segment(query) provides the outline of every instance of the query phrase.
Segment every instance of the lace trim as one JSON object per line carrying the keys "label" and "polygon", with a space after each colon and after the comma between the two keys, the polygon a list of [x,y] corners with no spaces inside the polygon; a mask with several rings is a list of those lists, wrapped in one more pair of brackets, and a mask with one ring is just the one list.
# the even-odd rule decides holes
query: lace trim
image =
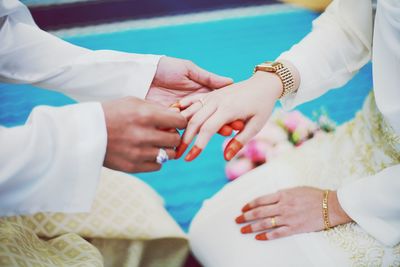
{"label": "lace trim", "polygon": [[[356,157],[347,162],[344,166],[349,167],[349,174],[360,177],[372,175],[388,167],[399,164],[400,160],[400,138],[385,120],[377,108],[375,102],[374,95],[371,93],[366,100],[362,110],[356,115],[355,119],[343,126],[345,133],[342,138],[351,138],[354,146],[351,154]],[[348,253],[352,266],[400,266],[400,244],[392,248],[386,247],[363,230],[355,223],[348,223],[350,224],[341,225],[324,232],[325,237],[333,244],[340,247]],[[344,141],[339,137],[338,142]]]}

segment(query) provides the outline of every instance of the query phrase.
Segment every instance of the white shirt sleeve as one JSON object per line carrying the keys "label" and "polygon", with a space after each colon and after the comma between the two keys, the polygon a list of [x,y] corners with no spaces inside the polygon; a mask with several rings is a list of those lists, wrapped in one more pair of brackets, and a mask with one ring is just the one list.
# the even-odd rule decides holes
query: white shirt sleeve
{"label": "white shirt sleeve", "polygon": [[[41,107],[35,108],[24,126],[9,128],[0,127],[0,216],[23,214],[30,214],[41,211],[62,212],[82,212],[89,211],[96,189],[105,154],[107,137],[104,115],[100,103],[83,103],[59,108]],[[131,54],[113,51],[93,51],[70,44],[39,29],[35,24],[27,8],[19,2],[14,0],[0,1],[0,81],[10,83],[26,83],[53,90],[60,91],[80,101],[106,100],[127,96],[145,97],[157,68],[160,56]]]}
{"label": "white shirt sleeve", "polygon": [[349,216],[371,235],[386,245],[391,246],[397,245],[400,241],[400,165],[395,165],[384,170],[372,176],[360,179],[350,184],[344,186],[337,191],[338,199],[342,207]]}
{"label": "white shirt sleeve", "polygon": [[370,1],[360,0],[335,0],[330,4],[325,12],[313,22],[313,30],[302,41],[292,47],[289,51],[285,52],[279,56],[278,60],[284,59],[292,63],[298,69],[300,76],[300,85],[296,94],[287,96],[280,101],[285,109],[291,109],[298,105],[316,98],[327,92],[328,90],[342,86],[354,76],[360,68],[370,60],[371,55],[372,33],[372,7]]}
{"label": "white shirt sleeve", "polygon": [[30,214],[41,211],[58,212],[84,212],[89,210],[94,197],[104,158],[107,139],[103,111],[100,104],[87,102],[58,108],[41,106],[34,109],[25,125],[11,128],[0,127],[0,160],[1,164],[0,173],[0,216],[7,216],[21,214]]}
{"label": "white shirt sleeve", "polygon": [[95,51],[73,45],[39,29],[34,23],[27,8],[16,0],[0,1],[0,81],[10,83],[21,83],[32,84],[47,89],[60,91],[79,101],[86,101],[115,99],[126,96],[134,96],[144,99],[155,74],[160,56],[135,54],[104,50]]}

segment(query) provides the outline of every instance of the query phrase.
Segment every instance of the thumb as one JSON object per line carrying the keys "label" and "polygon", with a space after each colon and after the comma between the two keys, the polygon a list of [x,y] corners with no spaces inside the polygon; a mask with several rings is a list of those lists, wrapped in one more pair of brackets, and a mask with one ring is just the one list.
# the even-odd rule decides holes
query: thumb
{"label": "thumb", "polygon": [[229,161],[241,150],[243,146],[247,143],[260,131],[262,127],[262,122],[256,117],[252,117],[246,124],[243,130],[240,132],[229,142],[224,151],[224,158],[228,161]]}
{"label": "thumb", "polygon": [[189,78],[193,81],[211,89],[218,89],[229,85],[233,83],[233,80],[230,78],[218,75],[207,71],[201,68],[194,64],[193,64],[189,66]]}

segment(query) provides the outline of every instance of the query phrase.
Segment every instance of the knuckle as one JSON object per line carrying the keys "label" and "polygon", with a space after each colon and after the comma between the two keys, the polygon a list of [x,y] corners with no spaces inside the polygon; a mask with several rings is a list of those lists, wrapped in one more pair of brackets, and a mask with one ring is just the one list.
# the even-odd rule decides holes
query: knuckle
{"label": "knuckle", "polygon": [[141,119],[143,121],[144,121],[150,118],[152,114],[152,113],[150,109],[145,107],[141,107],[143,108],[139,108],[136,113],[137,113],[137,117]]}
{"label": "knuckle", "polygon": [[288,206],[285,204],[278,204],[278,208],[281,214],[287,214],[288,210]]}
{"label": "knuckle", "polygon": [[131,135],[131,138],[130,143],[135,146],[135,145],[139,144],[143,141],[145,136],[142,131],[138,130],[134,130]]}
{"label": "knuckle", "polygon": [[153,170],[157,171],[161,169],[162,167],[162,165],[161,164],[157,164],[155,165]]}
{"label": "knuckle", "polygon": [[287,192],[283,190],[281,190],[277,192],[278,196],[280,200],[285,200],[287,196]]}
{"label": "knuckle", "polygon": [[259,218],[261,215],[261,210],[260,209],[256,209],[252,211],[252,216],[256,218]]}
{"label": "knuckle", "polygon": [[172,138],[174,143],[177,144],[179,144],[181,140],[181,138],[179,134],[178,133],[174,133]]}
{"label": "knuckle", "polygon": [[207,135],[212,135],[213,133],[213,127],[212,129],[211,125],[207,124],[205,124],[201,127],[200,132]]}
{"label": "knuckle", "polygon": [[261,228],[264,229],[268,229],[270,225],[268,220],[265,219],[261,221],[260,224]]}
{"label": "knuckle", "polygon": [[193,117],[188,123],[188,128],[193,128],[197,129],[199,127],[200,123],[200,122],[197,118]]}
{"label": "knuckle", "polygon": [[136,171],[136,165],[132,163],[127,163],[126,166],[126,171],[132,173]]}

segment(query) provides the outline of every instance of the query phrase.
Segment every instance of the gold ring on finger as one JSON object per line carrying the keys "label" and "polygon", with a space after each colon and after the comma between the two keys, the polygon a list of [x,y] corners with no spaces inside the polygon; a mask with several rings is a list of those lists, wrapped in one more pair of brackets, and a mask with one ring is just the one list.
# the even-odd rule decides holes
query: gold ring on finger
{"label": "gold ring on finger", "polygon": [[275,216],[274,218],[273,216],[270,220],[272,228],[275,228],[277,225]]}

